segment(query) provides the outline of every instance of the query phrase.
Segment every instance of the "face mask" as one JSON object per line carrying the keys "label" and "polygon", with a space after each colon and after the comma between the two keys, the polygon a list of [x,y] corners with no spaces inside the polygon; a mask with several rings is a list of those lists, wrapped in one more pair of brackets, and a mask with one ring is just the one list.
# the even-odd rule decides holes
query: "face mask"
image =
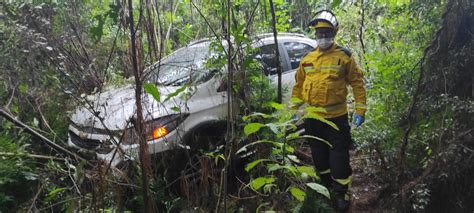
{"label": "face mask", "polygon": [[334,37],[330,37],[332,38],[324,38],[316,39],[317,42],[319,47],[323,49],[327,49],[328,48],[332,45],[334,41]]}

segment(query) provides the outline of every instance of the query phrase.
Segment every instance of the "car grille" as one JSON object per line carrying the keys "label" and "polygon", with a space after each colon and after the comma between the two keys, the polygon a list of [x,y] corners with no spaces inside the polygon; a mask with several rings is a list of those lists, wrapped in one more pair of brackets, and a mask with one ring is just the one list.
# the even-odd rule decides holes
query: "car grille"
{"label": "car grille", "polygon": [[101,144],[99,140],[89,139],[82,139],[72,131],[69,131],[69,135],[72,143],[73,143],[79,147],[86,149],[94,149],[98,147]]}

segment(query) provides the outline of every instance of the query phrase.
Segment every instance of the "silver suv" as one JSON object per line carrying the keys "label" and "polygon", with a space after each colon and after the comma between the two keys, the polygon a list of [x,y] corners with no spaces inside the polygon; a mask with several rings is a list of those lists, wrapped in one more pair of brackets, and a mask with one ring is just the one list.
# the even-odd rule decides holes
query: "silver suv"
{"label": "silver suv", "polygon": [[[148,148],[150,153],[156,153],[179,147],[186,148],[186,142],[196,133],[211,134],[223,129],[227,113],[227,94],[225,89],[224,76],[215,70],[206,69],[206,61],[213,55],[209,52],[211,41],[207,40],[200,40],[177,50],[170,55],[146,69],[147,80],[156,85],[161,98],[159,102],[151,94],[143,94],[142,103],[146,125]],[[119,88],[111,89],[105,92],[87,97],[84,106],[78,107],[72,116],[69,131],[68,145],[90,153],[96,154],[98,158],[111,162],[113,166],[125,159],[136,159],[138,152],[137,136],[133,127],[136,114],[135,95],[134,87],[130,85]],[[289,88],[293,86],[295,72],[302,56],[316,47],[316,42],[300,34],[284,33],[278,35],[278,45],[275,45],[273,35],[269,34],[260,35],[255,38],[252,45],[257,50],[254,57],[262,63],[265,74],[276,84],[277,80],[276,70],[277,62],[275,55],[275,47],[278,46],[283,69],[282,78],[282,83]],[[290,94],[285,93],[286,101]]]}

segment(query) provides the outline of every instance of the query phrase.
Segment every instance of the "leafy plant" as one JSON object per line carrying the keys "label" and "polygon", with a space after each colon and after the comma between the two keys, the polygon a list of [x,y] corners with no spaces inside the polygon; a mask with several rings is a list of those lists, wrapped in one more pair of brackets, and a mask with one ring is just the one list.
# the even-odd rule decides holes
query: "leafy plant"
{"label": "leafy plant", "polygon": [[4,130],[0,129],[0,133],[3,137],[0,137],[0,157],[1,161],[0,166],[0,212],[8,212],[17,210],[21,203],[29,199],[29,195],[31,192],[30,188],[38,177],[34,172],[33,168],[28,162],[23,151],[24,147],[18,146],[15,142],[14,138]]}
{"label": "leafy plant", "polygon": [[[244,128],[244,132],[248,139],[254,138],[255,141],[250,142],[238,150],[236,154],[246,154],[253,153],[259,157],[246,165],[245,169],[253,177],[248,186],[253,190],[261,191],[265,194],[280,197],[283,202],[293,203],[294,207],[299,203],[305,201],[306,191],[313,190],[329,200],[330,196],[328,190],[323,186],[317,183],[319,179],[313,167],[304,164],[295,154],[295,145],[302,143],[302,139],[307,138],[314,139],[318,142],[330,144],[326,141],[320,138],[306,135],[300,136],[297,131],[296,121],[303,119],[316,119],[335,127],[335,124],[317,115],[316,112],[320,112],[323,108],[311,107],[306,107],[304,116],[299,119],[292,119],[297,111],[288,109],[284,105],[272,102],[268,104],[276,111],[270,114],[260,113],[253,113],[243,118],[247,123]],[[294,199],[287,199],[286,194],[290,194]]]}

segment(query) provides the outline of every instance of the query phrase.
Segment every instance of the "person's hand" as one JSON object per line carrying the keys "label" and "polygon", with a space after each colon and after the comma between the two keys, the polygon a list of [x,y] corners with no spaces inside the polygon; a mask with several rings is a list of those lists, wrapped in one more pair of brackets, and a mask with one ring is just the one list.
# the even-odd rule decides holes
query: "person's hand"
{"label": "person's hand", "polygon": [[294,114],[290,119],[290,120],[297,121],[299,118],[300,117],[296,114]]}
{"label": "person's hand", "polygon": [[361,126],[363,122],[364,124],[365,120],[364,116],[361,116],[356,113],[354,113],[353,118],[353,124],[357,127]]}

